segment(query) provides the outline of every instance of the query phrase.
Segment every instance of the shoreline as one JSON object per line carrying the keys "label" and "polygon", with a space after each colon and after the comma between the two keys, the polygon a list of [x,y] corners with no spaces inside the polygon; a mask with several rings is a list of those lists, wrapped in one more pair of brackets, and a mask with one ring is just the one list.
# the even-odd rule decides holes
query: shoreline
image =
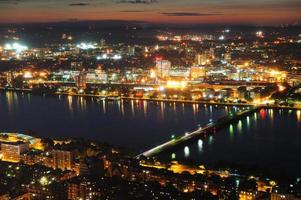
{"label": "shoreline", "polygon": [[62,96],[86,97],[97,98],[101,98],[105,100],[111,101],[126,100],[136,100],[141,101],[160,102],[178,103],[191,104],[201,104],[205,105],[222,106],[233,106],[242,107],[257,106],[261,106],[266,109],[277,109],[296,110],[301,110],[301,107],[280,106],[278,105],[257,104],[247,103],[234,103],[218,102],[206,101],[188,100],[166,99],[153,98],[137,97],[114,96],[110,96],[90,94],[81,94],[59,93],[58,92],[52,93],[36,93],[34,92],[30,89],[20,89],[16,88],[12,89],[0,88],[0,91],[7,92],[7,91],[18,92],[23,92],[33,94],[41,95]]}

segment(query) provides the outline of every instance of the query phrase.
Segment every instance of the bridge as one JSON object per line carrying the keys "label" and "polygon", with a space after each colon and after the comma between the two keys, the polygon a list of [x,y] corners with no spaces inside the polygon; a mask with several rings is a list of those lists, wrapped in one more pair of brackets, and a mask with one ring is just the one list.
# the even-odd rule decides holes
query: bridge
{"label": "bridge", "polygon": [[215,122],[212,122],[208,124],[204,127],[185,134],[185,135],[180,137],[171,139],[171,140],[164,143],[144,152],[136,156],[138,159],[140,156],[151,157],[155,156],[163,152],[184,144],[194,139],[195,138],[202,136],[206,136],[207,134],[214,133],[219,129],[220,129],[238,121],[247,116],[253,113],[257,112],[262,108],[264,107],[261,106],[257,106],[255,107],[247,108],[243,108],[239,111],[235,113],[230,113],[226,116],[219,119]]}

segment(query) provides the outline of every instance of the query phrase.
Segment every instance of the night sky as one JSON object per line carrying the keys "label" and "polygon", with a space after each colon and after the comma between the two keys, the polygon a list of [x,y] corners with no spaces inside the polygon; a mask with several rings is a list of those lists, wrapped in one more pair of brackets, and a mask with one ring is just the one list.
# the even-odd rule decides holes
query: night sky
{"label": "night sky", "polygon": [[25,22],[40,22],[57,21],[80,20],[134,20],[158,23],[182,23],[219,24],[227,23],[238,24],[283,24],[288,23],[290,24],[300,22],[301,18],[301,0],[81,0],[0,0],[0,23]]}

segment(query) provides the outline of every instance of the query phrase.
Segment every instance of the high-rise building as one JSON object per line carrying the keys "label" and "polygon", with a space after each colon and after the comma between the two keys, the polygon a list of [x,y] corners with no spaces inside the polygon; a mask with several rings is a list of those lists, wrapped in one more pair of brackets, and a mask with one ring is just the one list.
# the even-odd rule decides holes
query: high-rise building
{"label": "high-rise building", "polygon": [[75,79],[77,88],[82,89],[86,89],[86,75],[87,75],[85,71],[81,71],[77,77]]}
{"label": "high-rise building", "polygon": [[99,45],[100,43],[101,48],[102,47],[106,45],[106,43],[105,39],[101,39]]}
{"label": "high-rise building", "polygon": [[232,57],[231,58],[231,53],[225,53],[224,56],[224,60],[228,62],[230,62]]}
{"label": "high-rise building", "polygon": [[52,154],[53,156],[53,168],[57,169],[66,170],[70,170],[72,169],[73,159],[73,153],[71,151],[61,150],[53,150]]}
{"label": "high-rise building", "polygon": [[2,160],[6,161],[15,162],[19,162],[20,160],[20,155],[25,152],[29,150],[29,143],[25,142],[18,141],[18,142],[5,143],[1,143],[1,148]]}
{"label": "high-rise building", "polygon": [[135,54],[135,46],[128,46],[128,55],[130,56],[134,56]]}
{"label": "high-rise building", "polygon": [[83,68],[83,62],[81,61],[75,61],[71,62],[70,66],[71,64],[71,69],[74,70],[82,70]]}
{"label": "high-rise building", "polygon": [[207,59],[208,59],[206,55],[207,54],[197,54],[196,57],[195,64],[198,65],[206,65],[207,63]]}
{"label": "high-rise building", "polygon": [[14,86],[13,85],[13,83],[14,75],[12,71],[7,71],[9,72],[5,73],[6,77],[6,85],[10,87]]}
{"label": "high-rise building", "polygon": [[169,72],[171,68],[171,62],[167,60],[157,60],[156,63],[156,67],[157,75],[160,77],[165,78],[163,77],[167,77],[169,76]]}
{"label": "high-rise building", "polygon": [[96,74],[99,81],[105,83],[108,81],[108,76],[107,72],[100,67],[99,66],[96,70],[95,68],[95,74]]}
{"label": "high-rise building", "polygon": [[190,69],[190,77],[196,79],[194,78],[204,77],[206,74],[205,68],[204,67],[196,66],[192,66]]}
{"label": "high-rise building", "polygon": [[77,182],[79,183],[69,183],[68,186],[68,200],[73,200],[84,199],[88,199],[86,198],[87,196],[87,187],[85,183],[83,183]]}

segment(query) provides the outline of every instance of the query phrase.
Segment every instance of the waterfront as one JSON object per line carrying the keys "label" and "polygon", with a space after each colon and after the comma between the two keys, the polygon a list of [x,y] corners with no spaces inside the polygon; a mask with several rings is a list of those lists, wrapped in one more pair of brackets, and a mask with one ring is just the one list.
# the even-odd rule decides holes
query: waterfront
{"label": "waterfront", "polygon": [[[105,101],[94,98],[71,97],[61,96],[42,96],[23,93],[7,92],[2,92],[0,98],[0,123],[2,132],[26,132],[31,131],[43,137],[64,138],[77,137],[104,141],[116,145],[134,149],[139,153],[169,140],[173,134],[176,136],[185,134],[185,132],[195,130],[198,126],[202,126],[225,115],[230,110],[234,110],[234,107],[216,106],[189,104],[180,104],[157,102],[135,101]],[[172,154],[167,154],[160,156],[165,160],[178,160],[182,162],[204,164],[213,166],[220,161],[260,167],[280,171],[289,171],[296,174],[301,167],[301,163],[298,157],[298,152],[301,146],[301,137],[300,133],[301,123],[301,111],[278,110],[266,109],[218,132],[214,135],[202,140],[196,140],[190,146],[182,148]]]}
{"label": "waterfront", "polygon": [[43,137],[67,138],[74,137],[83,137],[89,139],[94,139],[125,147],[135,148],[136,151],[141,152],[168,140],[173,135],[183,135],[185,132],[193,130],[199,125],[203,126],[208,123],[210,119],[214,120],[225,115],[227,109],[234,109],[230,107],[221,106],[217,107],[192,104],[181,104],[157,102],[137,101],[104,101],[97,98],[92,98],[57,96],[43,96],[10,92],[2,92],[0,99],[0,120],[2,132],[18,132],[31,131]]}

